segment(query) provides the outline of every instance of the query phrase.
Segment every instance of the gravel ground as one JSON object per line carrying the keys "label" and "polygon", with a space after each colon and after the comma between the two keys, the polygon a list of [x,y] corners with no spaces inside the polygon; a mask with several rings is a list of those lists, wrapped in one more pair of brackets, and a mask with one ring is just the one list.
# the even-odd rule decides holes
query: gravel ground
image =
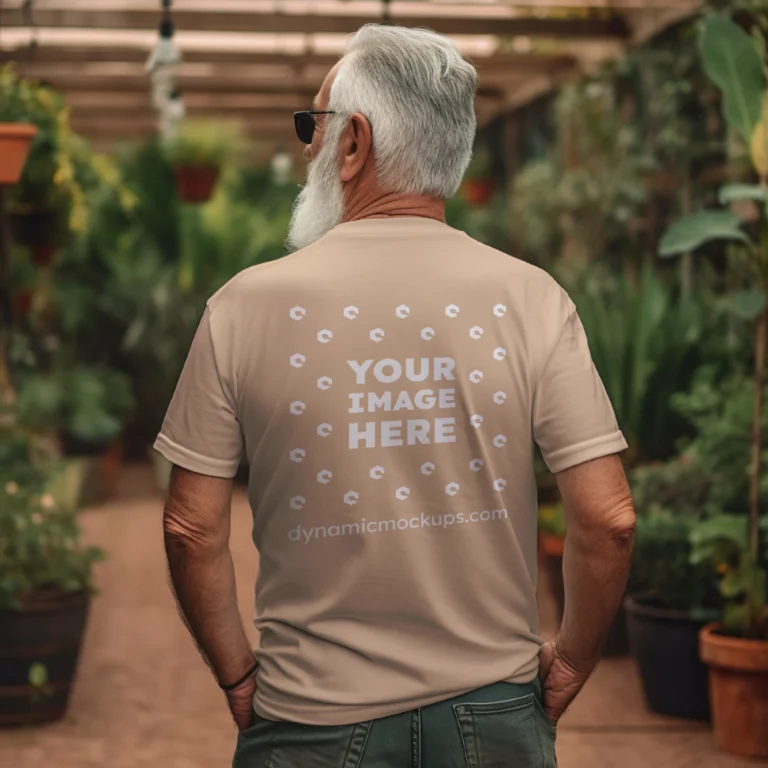
{"label": "gravel ground", "polygon": [[[0,731],[0,768],[223,768],[231,764],[236,735],[222,696],[179,620],[168,588],[161,538],[161,504],[148,466],[126,467],[116,501],[84,513],[82,521],[88,538],[106,549],[110,559],[96,573],[99,593],[94,602],[84,646],[81,667],[66,721],[37,729]],[[558,745],[559,768],[743,768],[747,763],[716,752],[707,727],[650,715],[644,708],[634,667],[629,659],[604,661],[577,702],[561,723]],[[247,624],[252,611],[253,587],[259,560],[250,540],[250,514],[243,494],[238,492],[233,508],[232,546],[236,562],[241,610]],[[543,625],[552,627],[552,605],[542,602]]]}

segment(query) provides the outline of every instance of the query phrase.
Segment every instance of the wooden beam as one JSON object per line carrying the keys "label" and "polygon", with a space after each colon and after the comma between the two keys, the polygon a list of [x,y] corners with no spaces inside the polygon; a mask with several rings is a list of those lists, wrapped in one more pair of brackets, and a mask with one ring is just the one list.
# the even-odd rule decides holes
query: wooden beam
{"label": "wooden beam", "polygon": [[[184,95],[184,102],[187,109],[193,111],[243,113],[285,111],[292,112],[306,108],[306,98],[296,93],[246,93],[236,94],[199,92]],[[150,94],[148,90],[143,93],[138,92],[90,91],[71,92],[66,95],[68,105],[74,110],[85,112],[89,111],[100,112],[118,110],[132,112],[153,110]]]}
{"label": "wooden beam", "polygon": [[[72,130],[85,136],[120,136],[133,137],[141,135],[152,135],[158,131],[158,122],[155,116],[151,114],[143,115],[125,115],[107,115],[96,117],[78,117],[73,115],[71,122]],[[249,134],[257,134],[264,133],[272,135],[283,135],[287,139],[295,140],[293,121],[289,114],[282,116],[252,117],[241,122],[243,129]]]}
{"label": "wooden beam", "polygon": [[[278,95],[292,94],[303,98],[304,108],[308,108],[311,101],[317,93],[320,83],[294,82],[276,80],[268,81],[245,78],[194,76],[182,76],[179,81],[179,88],[186,98],[187,94],[195,93],[241,95],[271,94]],[[21,69],[20,74],[33,78],[67,94],[83,92],[103,92],[148,93],[150,89],[149,82],[145,76],[131,75],[127,76],[111,75],[86,75],[73,72],[61,72],[62,68],[53,68],[44,72],[36,72],[33,76]],[[477,95],[483,98],[497,99],[503,97],[506,88],[491,84],[486,87],[481,84]]]}
{"label": "wooden beam", "polygon": [[[567,38],[628,38],[630,31],[623,17],[617,14],[588,18],[574,18],[513,15],[461,15],[458,11],[450,16],[403,14],[394,21],[409,27],[427,27],[448,35],[533,36]],[[351,34],[367,23],[381,21],[378,13],[367,16],[347,14],[307,14],[248,12],[228,10],[213,11],[187,10],[180,7],[174,9],[174,18],[178,29],[189,31],[216,31],[282,33],[328,33]],[[33,18],[37,27],[103,29],[156,29],[159,23],[160,11],[144,8],[125,10],[96,7],[92,9],[69,7],[58,5],[34,7]],[[28,19],[18,6],[3,10],[3,27],[29,27]]]}
{"label": "wooden beam", "polygon": [[[21,64],[42,64],[103,63],[122,62],[143,64],[148,58],[148,50],[140,47],[120,46],[41,46],[34,49],[28,47],[0,48],[0,62],[12,61]],[[185,49],[181,47],[185,63],[248,65],[285,65],[301,69],[307,68],[330,69],[338,60],[338,56],[248,52],[198,49]],[[511,54],[469,57],[481,73],[499,70],[512,71],[524,73],[547,71],[575,64],[575,57],[568,55],[546,54]]]}
{"label": "wooden beam", "polygon": [[[242,116],[286,114],[307,108],[306,100],[299,95],[287,94],[246,94],[192,93],[185,96],[184,103],[188,113],[194,115],[207,114],[205,115]],[[72,92],[66,95],[66,101],[73,114],[103,114],[126,113],[130,115],[143,112],[152,113],[154,109],[149,94],[126,92]],[[503,103],[501,99],[477,98],[476,103],[477,112],[485,114],[496,111]]]}

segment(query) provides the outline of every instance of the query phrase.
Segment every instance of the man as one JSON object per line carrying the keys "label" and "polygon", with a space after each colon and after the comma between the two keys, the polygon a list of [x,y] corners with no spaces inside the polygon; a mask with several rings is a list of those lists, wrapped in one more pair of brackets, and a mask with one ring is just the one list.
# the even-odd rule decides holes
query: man
{"label": "man", "polygon": [[[567,294],[544,272],[474,241],[445,224],[443,200],[456,193],[470,159],[475,131],[476,72],[448,39],[426,31],[367,25],[352,38],[347,53],[328,75],[310,112],[296,115],[298,137],[311,145],[308,182],[298,198],[289,236],[293,254],[244,271],[210,299],[155,447],[176,465],[165,513],[166,546],[173,582],[185,620],[227,697],[240,732],[234,765],[243,768],[554,767],[555,724],[591,674],[625,586],[634,530],[634,510],[618,453],[627,447],[591,358],[581,323]],[[541,645],[535,599],[537,520],[534,442],[557,477],[566,508],[565,615],[557,641]],[[254,622],[260,633],[256,664],[238,614],[228,539],[232,479],[244,455],[249,467],[254,542],[260,554]]]}

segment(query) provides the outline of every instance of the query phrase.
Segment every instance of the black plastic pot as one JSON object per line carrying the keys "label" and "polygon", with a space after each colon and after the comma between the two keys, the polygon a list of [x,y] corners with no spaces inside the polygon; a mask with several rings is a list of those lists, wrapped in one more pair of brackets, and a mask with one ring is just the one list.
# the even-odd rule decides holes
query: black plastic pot
{"label": "black plastic pot", "polygon": [[[0,611],[0,726],[14,726],[57,721],[63,717],[67,708],[73,681],[75,676],[91,597],[87,592],[65,594],[53,591],[32,596],[21,610]],[[35,673],[43,671],[44,676],[38,679]]]}
{"label": "black plastic pot", "polygon": [[643,594],[626,597],[625,608],[630,646],[638,666],[646,702],[651,710],[663,715],[709,721],[710,713],[707,670],[699,658],[699,633],[702,627],[713,619],[713,615],[693,617],[685,612],[662,607],[652,596]]}

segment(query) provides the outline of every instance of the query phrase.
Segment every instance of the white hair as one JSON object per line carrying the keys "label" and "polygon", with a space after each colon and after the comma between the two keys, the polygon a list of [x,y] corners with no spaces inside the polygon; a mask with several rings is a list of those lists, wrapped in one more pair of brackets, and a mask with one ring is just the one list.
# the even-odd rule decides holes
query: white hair
{"label": "white hair", "polygon": [[384,189],[401,194],[424,195],[447,199],[457,192],[471,158],[476,129],[474,102],[477,86],[477,70],[461,54],[450,39],[429,30],[370,24],[363,27],[350,39],[345,56],[331,88],[328,109],[340,114],[328,116],[335,122],[347,120],[352,113],[361,112],[371,124],[378,184]]}
{"label": "white hair", "polygon": [[303,248],[318,240],[343,221],[344,203],[343,189],[339,173],[339,143],[345,124],[342,120],[327,126],[323,145],[316,159],[309,163],[307,182],[295,201],[287,239],[287,247],[293,251]]}

